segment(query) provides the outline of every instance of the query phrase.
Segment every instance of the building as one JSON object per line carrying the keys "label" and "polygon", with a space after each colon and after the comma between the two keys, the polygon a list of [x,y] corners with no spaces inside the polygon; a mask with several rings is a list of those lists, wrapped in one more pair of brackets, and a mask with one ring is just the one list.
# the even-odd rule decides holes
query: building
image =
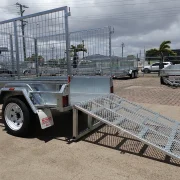
{"label": "building", "polygon": [[[180,64],[180,49],[172,49],[173,52],[176,53],[176,56],[174,56],[164,53],[165,57],[165,61],[169,61],[173,63],[174,64]],[[149,57],[147,53],[146,54],[146,61],[148,61],[149,65],[151,61],[160,61],[161,59],[161,57],[153,55],[149,55]]]}
{"label": "building", "polygon": [[173,52],[176,53],[176,56],[168,55],[167,54],[165,60],[168,61],[172,62],[174,64],[180,64],[180,49],[172,49]]}

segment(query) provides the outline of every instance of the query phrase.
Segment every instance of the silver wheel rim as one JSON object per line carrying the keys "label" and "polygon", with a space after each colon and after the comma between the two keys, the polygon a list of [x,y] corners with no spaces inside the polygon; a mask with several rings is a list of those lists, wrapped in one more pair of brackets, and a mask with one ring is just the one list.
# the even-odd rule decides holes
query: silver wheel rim
{"label": "silver wheel rim", "polygon": [[16,131],[20,130],[23,124],[24,120],[24,118],[22,110],[16,103],[10,103],[6,106],[4,114],[5,120],[9,128],[15,131]]}

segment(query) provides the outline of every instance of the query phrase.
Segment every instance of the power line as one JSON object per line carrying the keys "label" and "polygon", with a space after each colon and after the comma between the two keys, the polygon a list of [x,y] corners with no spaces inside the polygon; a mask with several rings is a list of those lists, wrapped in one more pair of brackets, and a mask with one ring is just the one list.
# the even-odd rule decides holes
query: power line
{"label": "power line", "polygon": [[[162,0],[161,1],[158,1],[158,2],[169,2],[167,0],[165,1],[164,0],[162,1]],[[107,3],[107,2],[98,2],[93,4],[98,4],[98,3]],[[124,2],[124,1],[112,1],[112,2]],[[157,3],[157,2],[153,1],[152,2],[148,2],[148,3]],[[167,11],[166,12],[170,10],[170,8],[164,8],[164,9],[167,9]],[[141,12],[138,12],[136,11],[135,13],[137,12],[139,15],[142,11]],[[142,3],[135,3],[135,4],[142,4]],[[32,4],[38,4],[38,3],[32,3]],[[45,3],[39,3],[39,4],[45,4]],[[154,10],[151,10],[151,12],[154,12]],[[88,16],[88,19],[91,19],[89,18],[90,16]],[[102,17],[102,16],[98,16],[98,17]],[[174,7],[174,8],[177,8],[177,7]],[[123,12],[123,13],[126,13],[126,12]],[[75,18],[75,17],[72,17],[72,18]],[[143,3],[144,5],[145,3]],[[172,9],[174,11],[174,9]],[[128,11],[127,13],[129,13]],[[114,15],[112,14],[112,16]],[[76,18],[78,18],[77,16]],[[97,19],[97,17],[95,19]],[[176,1],[176,0],[173,0]],[[106,15],[109,16],[109,15]],[[160,10],[162,10],[160,9]],[[94,17],[92,16],[92,17]],[[80,1],[79,1],[80,2]],[[147,3],[146,4],[147,4]],[[109,7],[109,6],[108,6]],[[120,15],[120,14],[119,14]],[[122,15],[122,14],[121,14]],[[129,15],[129,14],[128,14]]]}
{"label": "power line", "polygon": [[[24,29],[27,23],[27,21],[21,20],[20,19],[21,23],[21,25],[23,40],[23,48],[24,56],[24,60],[26,60],[26,46],[25,39],[24,35],[25,35]],[[20,13],[21,17],[22,17],[24,13],[26,8],[30,8],[17,2],[18,3],[14,4],[20,8]]]}
{"label": "power line", "polygon": [[[79,0],[80,1],[77,0],[76,2],[77,5],[91,4],[101,4],[107,3],[120,2],[124,2],[124,0],[118,1],[117,0],[109,2],[102,2],[104,1],[100,2],[94,2],[92,3],[92,1],[90,2],[86,1],[85,3],[81,3],[83,2]],[[33,4],[31,5],[35,4],[42,5],[43,4],[47,6],[50,6],[48,5],[54,3],[53,2],[49,3],[50,2],[44,3],[46,2],[34,2],[32,3],[27,3],[29,4]],[[62,3],[63,2],[68,4],[68,2],[66,1],[62,1],[59,3]],[[133,0],[126,0],[126,2],[129,1],[133,2],[131,1]],[[57,4],[57,0],[56,2],[54,2],[56,6]],[[77,4],[79,1],[80,4]]]}
{"label": "power line", "polygon": [[[156,1],[144,2],[136,3],[128,4],[130,3],[126,4],[121,4],[120,6],[136,5],[149,4],[160,3],[158,4],[165,3],[167,2],[168,4],[169,2],[171,3],[175,1],[179,2],[179,0],[170,0],[172,1],[166,0],[162,0],[160,1]],[[125,1],[121,0],[123,1],[119,1],[115,0],[117,1],[103,2],[93,2],[94,5],[95,4],[109,4],[123,2],[127,2],[127,0]],[[49,6],[51,4],[51,5],[54,3],[50,2],[52,3],[44,3],[45,2],[41,3],[29,3],[33,5],[34,4],[42,5],[47,6]],[[88,4],[86,5],[92,4],[92,3],[88,3],[89,2],[85,3],[81,3],[76,5],[84,5]],[[57,2],[56,1],[54,5],[58,6],[57,5]],[[79,2],[83,2],[81,1],[76,1],[76,3]],[[89,5],[88,7],[90,7]],[[72,8],[74,8],[73,6]],[[67,1],[66,2],[67,4]],[[109,8],[109,5],[108,6]]]}
{"label": "power line", "polygon": [[[173,13],[175,13],[174,10],[174,9],[170,8],[163,8],[165,10],[166,9],[166,13],[167,11],[174,12],[170,14],[172,14],[177,15]],[[142,4],[157,3],[157,2],[153,1],[152,2],[144,3],[136,3],[132,5]],[[99,18],[102,17],[104,16],[98,16],[98,18],[97,17],[97,16],[93,19],[97,19]],[[158,4],[160,2],[170,2],[166,0],[167,1],[158,1]],[[136,11],[134,14],[136,15],[135,13],[137,12],[139,14],[137,15],[142,14],[140,13],[143,11],[139,12]],[[78,15],[77,17],[73,16],[72,15],[73,20],[74,18],[78,18]],[[86,18],[86,19],[90,19],[90,16],[89,16],[87,17]],[[148,11],[151,12],[151,13],[155,11],[153,10]],[[123,12],[123,16],[125,13],[127,12]],[[173,7],[176,9],[177,9],[177,7]],[[172,9],[173,11],[171,11],[169,10]],[[117,2],[119,1],[115,1],[113,2]],[[123,2],[125,1],[121,1],[119,2]],[[44,3],[40,3],[38,4],[42,4]],[[125,17],[127,18],[127,14]],[[115,17],[115,19],[119,19],[117,18]],[[81,18],[83,19],[86,17]],[[106,17],[108,17],[107,14]],[[173,0],[176,1],[178,0]],[[103,2],[106,3],[108,2]],[[93,3],[96,4],[98,3]],[[158,9],[161,10],[163,9]],[[128,5],[130,5],[129,3]],[[164,12],[163,10],[162,12]],[[129,13],[128,11],[127,13]],[[146,16],[146,13],[145,14]],[[113,17],[113,14],[112,15]]]}
{"label": "power line", "polygon": [[[80,5],[85,5],[87,4],[89,9],[89,7],[106,7],[119,6],[117,7],[122,6],[129,6],[149,4],[160,4],[165,3],[169,3],[173,4],[172,3],[177,1],[178,2],[180,1],[178,0],[170,0],[172,1],[166,0],[162,0],[160,1],[156,1],[144,2],[136,3],[128,4],[130,3],[126,4],[118,4],[112,5],[112,4],[113,2],[117,3],[115,2],[119,3],[117,2],[125,2],[123,1],[118,1],[106,2],[94,2],[93,4],[94,4],[93,6],[89,6],[89,4],[91,4],[93,3],[84,3],[78,4],[78,6],[74,6],[71,8],[83,8],[87,6],[79,6]],[[42,6],[47,6],[52,5],[52,3],[47,4],[45,3],[32,3],[34,4],[38,4]],[[105,4],[103,3],[107,4],[110,3],[111,5],[110,5],[94,6],[96,4]],[[56,4],[53,5],[56,5],[57,7],[57,2]]]}
{"label": "power line", "polygon": [[[159,19],[166,18],[171,18],[175,16],[180,15],[180,14],[175,13],[171,13],[166,16],[162,16],[162,17],[159,15],[166,15],[162,13],[160,14],[161,13],[155,14],[155,13],[153,14],[138,14],[131,16],[121,16],[120,18],[116,17],[109,17],[109,18],[113,18],[113,20],[119,20],[123,21],[127,20],[131,20],[139,18],[140,19],[146,18],[150,18],[153,19],[153,18],[157,19],[161,18]],[[90,22],[90,20],[101,20],[101,18],[89,18],[88,20],[88,16],[86,17],[79,18],[73,17],[71,17],[73,21],[78,21],[80,20],[84,22]],[[106,17],[107,20],[108,17]]]}
{"label": "power line", "polygon": [[8,5],[6,6],[0,6],[0,8],[5,8],[10,7],[14,7],[14,5]]}
{"label": "power line", "polygon": [[[101,15],[98,15],[98,19],[100,17],[106,17],[121,16],[122,18],[122,15],[126,15],[124,16],[127,17],[127,15],[138,15],[136,14],[140,15],[141,14],[156,13],[160,14],[160,10],[162,14],[162,12],[168,13],[166,12],[168,12],[172,13],[171,12],[175,13],[173,12],[178,12],[179,14],[180,7],[176,7],[178,6],[170,8],[164,8],[151,10],[139,11],[141,12],[137,11],[136,11],[132,13],[129,12],[117,13],[103,15],[99,16]],[[93,17],[97,18],[97,14],[96,16],[92,16],[88,15],[90,16],[83,16],[83,18],[85,17],[89,19],[93,18]],[[75,19],[80,18],[82,19],[82,16],[72,16],[72,18],[77,18]],[[175,10],[177,11],[174,11]]]}

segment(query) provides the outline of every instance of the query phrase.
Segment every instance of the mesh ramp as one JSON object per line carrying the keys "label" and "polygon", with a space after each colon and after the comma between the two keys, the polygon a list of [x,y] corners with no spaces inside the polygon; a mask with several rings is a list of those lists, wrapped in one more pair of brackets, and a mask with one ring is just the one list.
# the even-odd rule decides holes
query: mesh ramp
{"label": "mesh ramp", "polygon": [[180,122],[167,118],[159,114],[149,110],[129,101],[118,96],[113,94],[108,94],[88,101],[76,104],[74,107],[79,110],[91,116],[104,123],[117,128],[119,130],[121,130],[133,136],[139,140],[158,149],[162,151],[166,154],[176,159],[180,159]]}

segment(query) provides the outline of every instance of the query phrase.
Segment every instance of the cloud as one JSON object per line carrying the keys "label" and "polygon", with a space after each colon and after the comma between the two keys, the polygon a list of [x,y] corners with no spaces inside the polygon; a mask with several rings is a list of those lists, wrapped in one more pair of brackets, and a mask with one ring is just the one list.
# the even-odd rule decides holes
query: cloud
{"label": "cloud", "polygon": [[[120,37],[118,37],[113,40],[113,44],[116,46],[120,46],[119,42],[125,42],[126,44],[125,53],[130,54],[134,52],[135,50],[138,54],[141,48],[142,52],[144,48],[147,49],[149,49],[153,47],[159,47],[159,45],[162,41],[167,40],[171,40],[172,44],[171,47],[175,49],[179,49],[180,48],[179,44],[180,46],[179,39],[180,41],[179,35],[180,21],[180,17],[178,17],[177,20],[172,23],[168,28],[162,29],[155,29],[147,33],[144,33],[135,35],[131,35]],[[117,48],[114,48],[115,51],[117,51]]]}
{"label": "cloud", "polygon": [[[120,0],[112,0],[111,2],[106,0],[99,1],[97,0],[89,0],[84,2],[79,0],[76,1],[72,0],[57,1],[53,0],[32,0],[28,2],[25,0],[21,0],[18,2],[30,6],[26,10],[25,14],[29,14],[49,9],[67,5],[71,7],[72,16],[69,17],[70,31],[75,31],[83,29],[91,29],[110,25],[115,28],[115,32],[112,37],[112,50],[115,55],[121,56],[121,43],[125,42],[124,55],[132,54],[136,55],[141,50],[142,52],[145,46],[146,49],[154,47],[158,47],[161,42],[165,40],[172,40],[172,48],[179,48],[180,43],[180,39],[178,30],[180,29],[180,1],[176,0],[169,1],[167,0],[161,0],[157,1],[153,0],[128,0],[124,1]],[[0,8],[0,13],[4,14],[0,18],[0,20],[3,20],[15,17],[17,17],[17,8],[13,6],[16,2],[16,0],[1,0],[1,4],[0,6],[5,8]]]}

